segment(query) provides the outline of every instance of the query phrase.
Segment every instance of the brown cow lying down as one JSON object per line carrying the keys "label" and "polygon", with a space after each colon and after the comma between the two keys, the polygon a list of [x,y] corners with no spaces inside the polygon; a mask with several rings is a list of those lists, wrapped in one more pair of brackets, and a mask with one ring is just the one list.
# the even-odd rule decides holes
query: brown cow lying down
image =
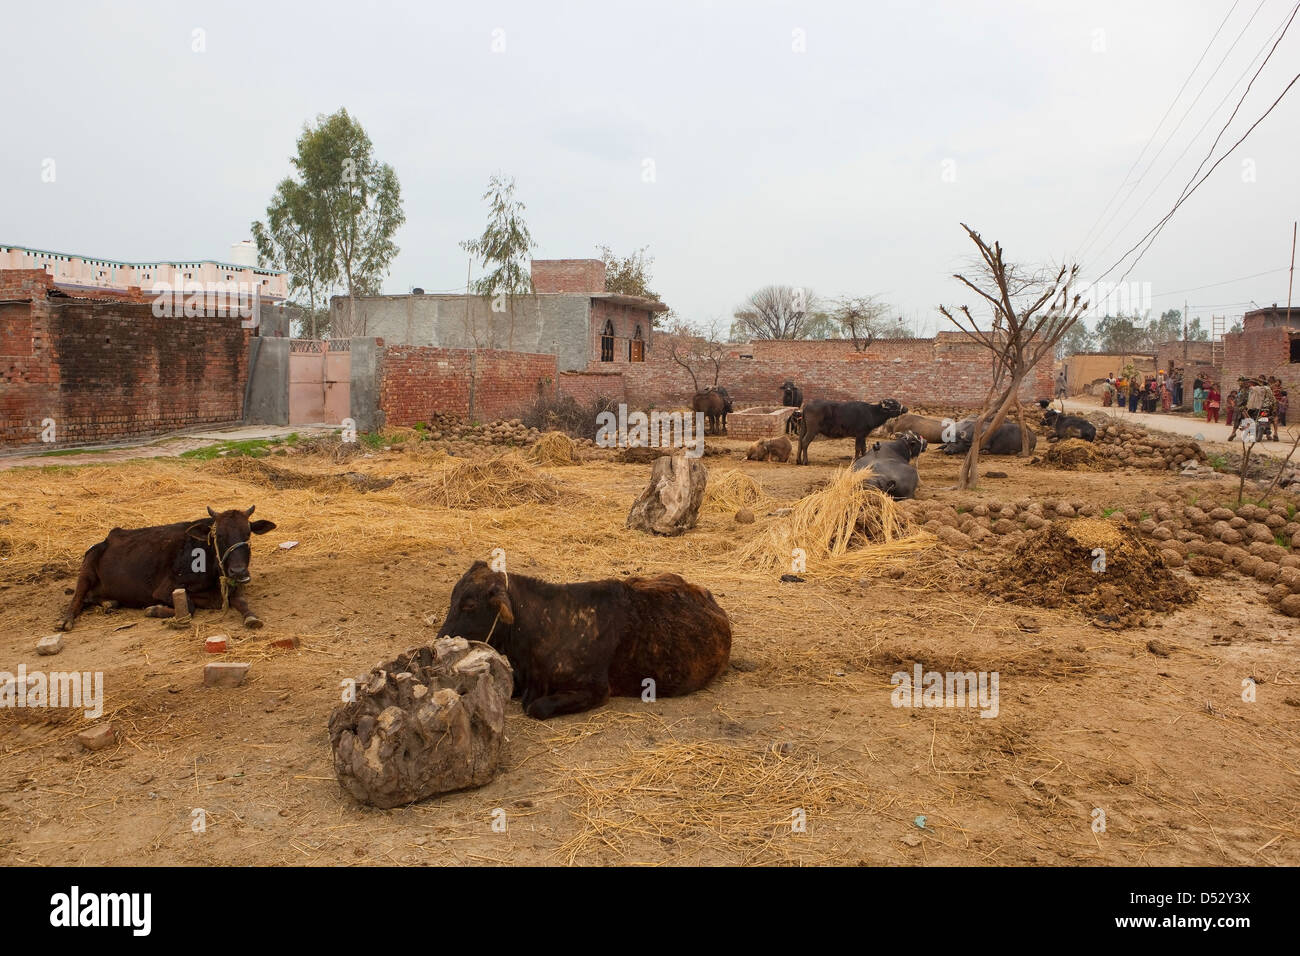
{"label": "brown cow lying down", "polygon": [[729,662],[731,631],[728,617],[709,592],[673,574],[561,584],[491,570],[486,563],[477,560],[454,586],[447,616],[438,634],[487,642],[511,661],[516,691],[527,714],[538,719],[586,710],[604,704],[610,696],[642,696],[651,679],[655,696],[680,696],[703,688],[723,671]]}
{"label": "brown cow lying down", "polygon": [[787,462],[794,447],[789,439],[784,437],[772,439],[761,439],[750,446],[746,455],[746,460]]}
{"label": "brown cow lying down", "polygon": [[228,510],[218,514],[208,507],[209,518],[131,530],[113,528],[106,539],[86,551],[72,602],[57,629],[70,630],[86,601],[136,608],[147,608],[147,617],[173,618],[172,591],[182,587],[187,591],[188,608],[222,609],[221,580],[223,572],[228,582],[228,603],[243,615],[246,627],[257,628],[263,624],[250,610],[243,590],[249,581],[250,535],[269,532],[277,526],[268,520],[248,521],[256,506],[243,510]]}

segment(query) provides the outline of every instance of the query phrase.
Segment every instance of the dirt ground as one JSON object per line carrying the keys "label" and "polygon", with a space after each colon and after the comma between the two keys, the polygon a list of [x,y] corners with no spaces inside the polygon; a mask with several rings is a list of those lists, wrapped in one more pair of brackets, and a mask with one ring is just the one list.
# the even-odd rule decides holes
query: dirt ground
{"label": "dirt ground", "polygon": [[[1180,576],[1200,599],[1129,630],[1099,629],[1076,610],[1006,604],[976,584],[994,557],[935,546],[900,557],[885,573],[866,580],[786,582],[738,570],[728,556],[778,517],[759,507],[755,525],[738,525],[729,512],[706,509],[697,530],[670,540],[623,530],[623,520],[650,467],[605,459],[545,470],[564,490],[559,502],[450,512],[400,491],[273,489],[193,461],[146,461],[7,472],[0,498],[0,669],[103,671],[106,719],[120,730],[116,745],[89,753],[74,738],[89,723],[78,711],[0,710],[0,862],[7,864],[248,865],[645,864],[1300,865],[1300,627],[1267,606],[1253,579]],[[391,811],[372,810],[345,797],[335,780],[326,726],[345,679],[436,635],[452,585],[470,564],[503,547],[512,571],[560,581],[670,570],[711,589],[733,621],[732,667],[706,691],[679,699],[618,699],[592,712],[536,722],[512,703],[503,765],[492,784]],[[63,610],[81,553],[115,525],[138,526],[201,516],[204,507],[248,506],[280,527],[254,540],[250,602],[267,627],[245,631],[235,613],[201,612],[181,631],[133,610],[87,610],[55,658],[34,651]],[[1177,477],[1151,472],[1057,472],[1010,458],[983,460],[1007,478],[986,478],[967,499],[1065,497],[1108,508],[1146,505]],[[924,670],[999,672],[1000,700],[996,718],[972,708],[895,708],[891,674]],[[711,472],[740,468],[786,505],[848,463],[849,441],[814,442],[811,467],[741,461],[742,442],[722,442],[732,455],[704,459]],[[922,500],[947,498],[961,459],[928,452],[921,458]],[[204,688],[201,668],[216,659],[252,662],[249,680],[236,689]],[[349,462],[342,470],[410,473],[434,466],[396,450]],[[18,576],[5,563],[38,551],[49,559]],[[205,653],[204,638],[229,633],[233,646],[223,657]],[[271,640],[298,636],[298,650],[274,649]],[[1244,679],[1256,681],[1256,700],[1243,701]]]}

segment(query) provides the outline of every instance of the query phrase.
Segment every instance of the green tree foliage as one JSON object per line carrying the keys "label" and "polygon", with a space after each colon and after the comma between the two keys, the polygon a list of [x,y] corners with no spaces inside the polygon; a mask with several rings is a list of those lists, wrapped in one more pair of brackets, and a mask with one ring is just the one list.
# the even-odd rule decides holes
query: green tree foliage
{"label": "green tree foliage", "polygon": [[[296,261],[310,273],[301,278],[301,284],[310,284],[314,292],[307,294],[309,308],[314,308],[314,295],[340,284],[349,296],[377,292],[398,249],[392,238],[406,219],[401,206],[400,186],[393,168],[374,159],[372,142],[362,126],[343,109],[333,114],[318,116],[314,125],[305,125],[291,162],[299,179],[286,179],[278,186],[267,212],[267,224],[255,223],[253,229],[261,253],[271,261]],[[334,334],[353,335],[350,307],[344,328],[333,329]]]}
{"label": "green tree foliage", "polygon": [[322,304],[338,280],[328,229],[319,213],[319,207],[301,184],[287,177],[278,186],[267,209],[267,222],[252,222],[252,231],[262,265],[290,272],[288,297],[305,308],[309,334],[315,339],[322,320]]}
{"label": "green tree foliage", "polygon": [[[605,289],[609,292],[661,301],[659,294],[651,289],[650,284],[653,280],[651,270],[654,260],[648,253],[648,245],[635,250],[629,257],[616,256],[608,246],[600,244],[597,248],[605,265]],[[652,314],[652,327],[658,328],[670,325],[676,318],[674,311],[670,309],[666,312]]]}
{"label": "green tree foliage", "polygon": [[[473,293],[486,297],[502,297],[510,315],[510,337],[509,348],[513,348],[515,298],[532,292],[531,274],[528,262],[529,254],[536,245],[523,218],[525,205],[514,197],[515,181],[499,173],[494,173],[482,198],[489,203],[489,217],[484,232],[477,238],[463,241],[460,245],[489,270],[470,285]],[[503,311],[494,301],[493,311]]]}

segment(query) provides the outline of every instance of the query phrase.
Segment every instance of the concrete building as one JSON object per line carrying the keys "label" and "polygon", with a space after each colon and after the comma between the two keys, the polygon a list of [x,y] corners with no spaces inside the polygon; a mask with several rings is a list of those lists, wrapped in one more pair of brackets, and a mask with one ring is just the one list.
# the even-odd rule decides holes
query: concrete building
{"label": "concrete building", "polygon": [[1138,374],[1144,376],[1156,374],[1158,358],[1153,353],[1129,352],[1125,353],[1076,353],[1065,358],[1063,362],[1066,374],[1067,395],[1074,396],[1084,393],[1094,394],[1093,389],[1110,375],[1121,376],[1125,367],[1131,365]]}
{"label": "concrete building", "polygon": [[231,261],[209,260],[130,262],[0,244],[0,270],[42,270],[53,279],[55,286],[75,295],[95,291],[117,291],[125,293],[138,288],[146,296],[157,288],[176,290],[196,283],[205,289],[232,285],[248,296],[254,288],[261,299],[273,303],[283,301],[287,295],[289,274],[283,271],[258,268],[255,248],[249,240],[231,244]]}
{"label": "concrete building", "polygon": [[463,349],[494,349],[556,356],[559,372],[583,371],[592,366],[611,370],[645,361],[652,344],[652,317],[669,309],[663,302],[605,291],[605,264],[598,259],[532,260],[530,265],[534,293],[515,297],[512,312],[507,299],[462,294],[414,294],[347,297],[338,295],[331,298],[331,327],[351,335],[382,338],[385,345]]}

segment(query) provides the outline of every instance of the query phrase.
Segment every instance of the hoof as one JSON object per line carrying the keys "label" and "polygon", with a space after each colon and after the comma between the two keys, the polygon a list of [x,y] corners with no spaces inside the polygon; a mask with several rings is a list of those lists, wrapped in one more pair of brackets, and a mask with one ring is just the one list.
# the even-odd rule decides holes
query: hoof
{"label": "hoof", "polygon": [[169,612],[174,613],[173,609],[164,607],[160,605],[155,605],[147,608],[145,612],[145,616],[151,618],[160,618],[166,616]]}
{"label": "hoof", "polygon": [[106,611],[110,612],[116,610],[120,607],[120,602],[113,600],[101,602],[101,608]]}
{"label": "hoof", "polygon": [[251,629],[259,629],[264,626],[262,621],[254,615],[250,614],[244,618],[244,626]]}
{"label": "hoof", "polygon": [[55,624],[54,629],[57,631],[71,631],[73,624],[73,619],[69,618],[61,620]]}

